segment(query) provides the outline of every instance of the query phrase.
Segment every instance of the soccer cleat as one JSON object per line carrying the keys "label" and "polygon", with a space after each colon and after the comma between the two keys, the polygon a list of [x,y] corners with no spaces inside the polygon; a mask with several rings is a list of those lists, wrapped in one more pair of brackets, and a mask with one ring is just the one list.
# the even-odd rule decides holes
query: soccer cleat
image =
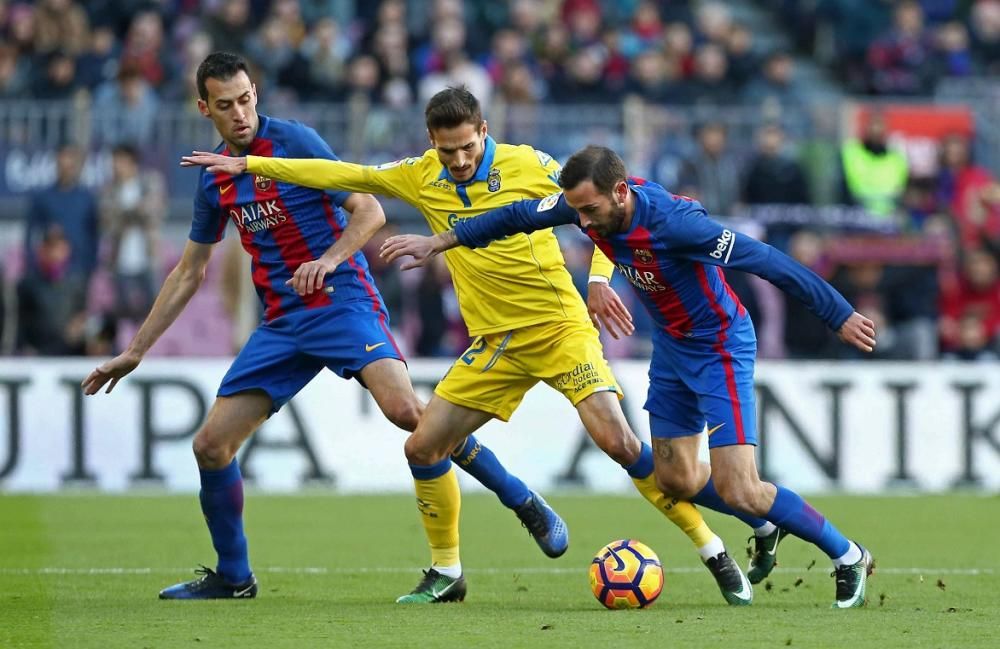
{"label": "soccer cleat", "polygon": [[733,606],[746,606],[751,604],[753,600],[753,591],[750,583],[735,560],[730,557],[727,552],[724,551],[716,556],[708,559],[705,563],[714,577],[726,601]]}
{"label": "soccer cleat", "polygon": [[831,575],[836,578],[836,600],[832,607],[840,609],[864,607],[867,603],[866,596],[867,579],[874,571],[875,566],[873,558],[869,551],[858,544],[858,546],[862,553],[862,557],[857,563],[837,567]]}
{"label": "soccer cleat", "polygon": [[774,532],[766,536],[755,536],[751,537],[755,545],[750,561],[747,573],[747,577],[751,584],[757,584],[764,580],[771,572],[777,563],[776,553],[778,545],[789,532],[777,527]]}
{"label": "soccer cleat", "polygon": [[530,497],[522,504],[514,508],[516,514],[543,552],[550,558],[556,558],[565,553],[568,547],[569,539],[568,529],[561,518],[546,502],[539,494],[532,492]]}
{"label": "soccer cleat", "polygon": [[423,572],[424,576],[418,585],[408,594],[397,598],[396,603],[444,603],[464,601],[467,590],[464,576],[453,578],[443,575],[432,568]]}
{"label": "soccer cleat", "polygon": [[231,584],[225,581],[223,577],[206,566],[202,566],[193,572],[203,576],[194,580],[177,584],[162,590],[159,594],[159,599],[236,599],[255,598],[258,591],[258,584],[256,578],[251,574],[247,580],[239,584]]}

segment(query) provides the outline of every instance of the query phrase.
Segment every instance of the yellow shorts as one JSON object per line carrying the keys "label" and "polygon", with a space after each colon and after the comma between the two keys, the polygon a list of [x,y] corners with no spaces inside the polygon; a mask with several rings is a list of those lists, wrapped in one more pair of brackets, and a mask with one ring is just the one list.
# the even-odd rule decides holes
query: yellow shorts
{"label": "yellow shorts", "polygon": [[597,331],[588,320],[587,321],[551,322],[478,337],[441,380],[434,391],[437,395],[451,403],[490,413],[504,421],[508,420],[525,395],[538,381],[543,381],[565,395],[574,406],[593,393],[604,391],[616,392],[622,399],[622,393],[605,359]]}

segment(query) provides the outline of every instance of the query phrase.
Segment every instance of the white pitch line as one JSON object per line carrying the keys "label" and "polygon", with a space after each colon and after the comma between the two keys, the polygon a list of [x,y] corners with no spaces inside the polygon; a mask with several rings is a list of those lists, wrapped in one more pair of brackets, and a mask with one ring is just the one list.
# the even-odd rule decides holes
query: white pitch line
{"label": "white pitch line", "polygon": [[[26,575],[30,576],[63,575],[120,575],[181,574],[189,572],[191,568],[109,567],[75,568],[61,567],[23,568],[0,567],[0,575]],[[255,569],[256,573],[314,575],[378,574],[407,574],[419,571],[422,567],[368,567],[346,568],[308,567],[288,567],[272,566]],[[942,568],[920,567],[886,567],[876,569],[876,574],[899,575],[932,575],[989,576],[999,574],[996,568]],[[509,568],[467,568],[466,572],[472,574],[577,574],[586,571],[586,566],[570,568],[553,568],[531,567]],[[703,572],[704,568],[690,567],[668,567],[663,570],[668,574],[690,574]],[[809,570],[805,568],[777,567],[773,572],[784,574],[801,574]],[[826,568],[816,568],[816,574],[822,574]]]}

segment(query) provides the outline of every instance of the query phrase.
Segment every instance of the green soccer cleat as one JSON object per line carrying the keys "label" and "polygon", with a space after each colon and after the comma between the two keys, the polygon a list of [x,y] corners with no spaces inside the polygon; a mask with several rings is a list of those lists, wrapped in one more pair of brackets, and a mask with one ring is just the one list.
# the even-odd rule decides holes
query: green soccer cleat
{"label": "green soccer cleat", "polygon": [[739,567],[736,561],[729,556],[727,552],[724,551],[718,555],[709,559],[705,563],[715,579],[726,601],[732,606],[749,606],[753,600],[753,591],[750,583]]}
{"label": "green soccer cleat", "polygon": [[463,575],[456,579],[443,575],[432,568],[423,572],[424,576],[418,585],[408,594],[397,598],[396,603],[439,603],[460,602],[464,600],[467,591],[466,582]]}
{"label": "green soccer cleat", "polygon": [[777,548],[782,539],[790,533],[777,527],[774,532],[766,536],[756,536],[751,537],[755,545],[750,561],[747,573],[747,577],[751,584],[757,584],[763,581],[771,572],[777,563]]}
{"label": "green soccer cleat", "polygon": [[858,544],[862,554],[862,558],[854,564],[841,566],[835,569],[831,576],[836,577],[836,600],[831,608],[843,609],[864,607],[867,603],[866,592],[867,578],[873,574],[875,567],[873,558],[869,551]]}

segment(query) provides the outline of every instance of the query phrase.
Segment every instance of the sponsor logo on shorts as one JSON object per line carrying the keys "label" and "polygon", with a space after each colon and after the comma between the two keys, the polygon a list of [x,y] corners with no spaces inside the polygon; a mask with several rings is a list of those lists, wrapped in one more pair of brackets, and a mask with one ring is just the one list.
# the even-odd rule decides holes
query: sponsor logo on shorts
{"label": "sponsor logo on shorts", "polygon": [[591,386],[605,383],[605,379],[601,375],[597,366],[593,363],[588,362],[579,364],[572,370],[562,374],[555,380],[555,388],[562,390],[571,385],[574,393],[578,393]]}

